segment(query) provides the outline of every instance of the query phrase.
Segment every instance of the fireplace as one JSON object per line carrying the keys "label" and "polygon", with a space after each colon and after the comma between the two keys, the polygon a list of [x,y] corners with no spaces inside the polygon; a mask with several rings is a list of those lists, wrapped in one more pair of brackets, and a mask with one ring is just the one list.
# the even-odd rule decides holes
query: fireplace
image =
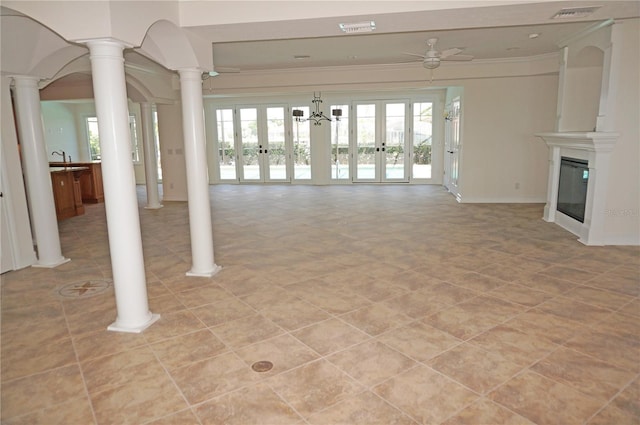
{"label": "fireplace", "polygon": [[555,223],[579,237],[579,241],[587,245],[605,245],[604,224],[604,216],[606,208],[606,194],[608,187],[609,158],[619,134],[610,132],[560,132],[558,133],[541,133],[535,134],[544,140],[549,148],[549,168],[547,200],[544,210],[544,220]]}
{"label": "fireplace", "polygon": [[588,165],[588,161],[566,157],[561,157],[558,187],[557,210],[558,211],[584,224],[589,172]]}

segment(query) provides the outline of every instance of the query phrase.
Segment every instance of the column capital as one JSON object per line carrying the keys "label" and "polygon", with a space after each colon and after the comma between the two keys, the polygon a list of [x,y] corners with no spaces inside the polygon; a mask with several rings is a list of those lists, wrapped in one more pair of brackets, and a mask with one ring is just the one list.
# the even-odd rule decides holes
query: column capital
{"label": "column capital", "polygon": [[41,79],[40,77],[27,75],[10,75],[9,78],[12,79],[14,84],[27,87],[38,87],[38,84]]}
{"label": "column capital", "polygon": [[118,60],[124,62],[124,57],[123,52],[125,48],[131,48],[133,46],[120,40],[111,38],[103,38],[99,39],[89,39],[82,42],[89,48],[90,58],[95,59],[101,58]]}
{"label": "column capital", "polygon": [[97,46],[118,46],[122,48],[133,48],[134,45],[119,39],[108,37],[103,38],[98,38],[92,39],[78,40],[79,43],[85,44],[90,47]]}
{"label": "column capital", "polygon": [[177,70],[179,74],[181,81],[198,81],[202,84],[202,73],[203,73],[202,69],[196,68],[182,68]]}

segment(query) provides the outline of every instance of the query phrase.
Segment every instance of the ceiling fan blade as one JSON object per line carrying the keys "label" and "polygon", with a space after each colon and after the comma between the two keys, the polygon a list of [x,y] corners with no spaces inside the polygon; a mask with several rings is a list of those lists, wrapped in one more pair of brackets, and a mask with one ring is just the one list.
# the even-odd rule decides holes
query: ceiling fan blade
{"label": "ceiling fan blade", "polygon": [[441,57],[441,60],[448,61],[469,61],[473,59],[473,56],[469,55],[451,55],[453,56]]}
{"label": "ceiling fan blade", "polygon": [[450,48],[452,49],[448,49],[441,52],[441,58],[458,54],[458,53],[462,52],[462,49],[456,48]]}
{"label": "ceiling fan blade", "polygon": [[215,71],[219,73],[239,73],[240,71],[240,69],[238,68],[226,67],[215,67]]}
{"label": "ceiling fan blade", "polygon": [[421,55],[407,52],[402,52],[402,54],[418,57],[424,59],[425,57],[425,55]]}

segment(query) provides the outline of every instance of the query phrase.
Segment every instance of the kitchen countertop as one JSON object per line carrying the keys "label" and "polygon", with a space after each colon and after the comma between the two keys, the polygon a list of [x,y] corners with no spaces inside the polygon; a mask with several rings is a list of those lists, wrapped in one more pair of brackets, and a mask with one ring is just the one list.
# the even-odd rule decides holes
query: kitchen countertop
{"label": "kitchen countertop", "polygon": [[57,167],[50,167],[50,172],[54,173],[55,172],[79,171],[87,170],[89,169],[88,167],[74,166],[63,167],[59,167],[55,166]]}

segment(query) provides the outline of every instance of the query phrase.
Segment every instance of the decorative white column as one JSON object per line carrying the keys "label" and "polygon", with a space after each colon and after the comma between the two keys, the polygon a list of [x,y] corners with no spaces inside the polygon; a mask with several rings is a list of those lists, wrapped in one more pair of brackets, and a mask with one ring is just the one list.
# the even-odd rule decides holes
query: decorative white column
{"label": "decorative white column", "polygon": [[191,276],[198,276],[211,277],[221,269],[214,261],[212,226],[208,174],[206,155],[203,102],[202,97],[202,72],[197,69],[179,69],[181,92],[186,169],[187,173],[187,186],[192,256],[192,268],[186,275]]}
{"label": "decorative white column", "polygon": [[159,201],[158,183],[157,155],[153,130],[153,122],[151,105],[145,102],[140,104],[141,108],[141,119],[144,150],[144,163],[146,187],[147,201],[146,209],[158,209],[162,207]]}
{"label": "decorative white column", "polygon": [[107,227],[113,275],[117,312],[116,320],[107,330],[137,333],[141,332],[161,317],[149,312],[138,207],[133,164],[131,156],[131,145],[128,116],[123,50],[125,46],[122,42],[108,39],[86,41],[90,53],[95,103],[100,136],[101,156]]}
{"label": "decorative white column", "polygon": [[16,100],[16,114],[23,158],[23,162],[29,202],[29,209],[37,248],[38,262],[33,266],[52,268],[71,260],[62,256],[48,159],[41,112],[38,84],[38,78],[27,76],[14,76]]}
{"label": "decorative white column", "polygon": [[[18,148],[18,141],[10,90],[13,79],[7,76],[0,76],[0,189],[2,193],[2,199],[0,203],[0,220],[6,222],[7,228],[0,227],[0,237],[2,241],[2,250],[0,268],[2,272],[9,270],[17,270],[37,263],[37,258],[33,243],[33,236],[30,222],[25,185]],[[5,267],[8,262],[9,268]]]}

